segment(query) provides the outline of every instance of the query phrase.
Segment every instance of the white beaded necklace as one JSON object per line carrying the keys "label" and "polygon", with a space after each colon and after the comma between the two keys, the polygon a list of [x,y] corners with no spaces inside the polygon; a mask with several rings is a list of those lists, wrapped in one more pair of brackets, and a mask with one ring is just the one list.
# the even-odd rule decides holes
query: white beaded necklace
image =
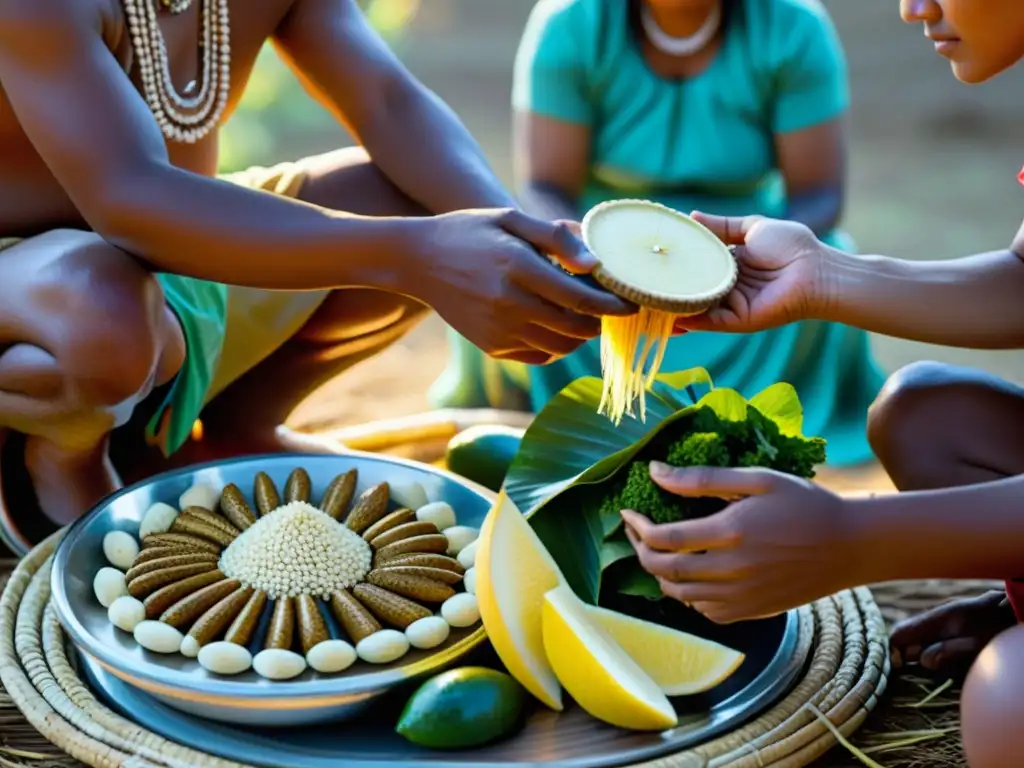
{"label": "white beaded necklace", "polygon": [[[202,34],[200,45],[202,53],[201,87],[196,95],[179,94],[171,78],[168,52],[158,24],[156,11],[151,0],[123,0],[130,34],[141,77],[143,95],[167,140],[183,143],[197,143],[217,127],[228,101],[230,84],[230,31],[227,0],[202,0]],[[159,0],[170,13],[177,14],[188,9],[193,0]],[[195,84],[190,84],[185,93],[190,93]]]}
{"label": "white beaded necklace", "polygon": [[663,53],[674,56],[688,56],[696,54],[709,44],[713,40],[719,29],[722,17],[720,4],[716,3],[705,21],[699,29],[691,35],[686,37],[675,37],[668,34],[661,29],[647,5],[643,5],[641,11],[641,23],[645,34],[652,45]]}

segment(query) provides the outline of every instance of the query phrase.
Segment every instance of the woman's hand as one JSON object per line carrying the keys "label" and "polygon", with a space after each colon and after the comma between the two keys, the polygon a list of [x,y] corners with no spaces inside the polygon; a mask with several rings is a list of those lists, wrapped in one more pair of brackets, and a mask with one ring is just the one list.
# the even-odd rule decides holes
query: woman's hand
{"label": "woman's hand", "polygon": [[755,216],[732,218],[693,212],[693,217],[712,231],[727,245],[734,246],[739,268],[738,284],[719,306],[702,315],[679,319],[677,330],[704,330],[739,333],[759,331],[814,317],[817,305],[823,301],[828,248],[817,239],[811,230],[802,224]]}
{"label": "woman's hand", "polygon": [[658,579],[664,594],[688,604],[715,622],[726,623],[772,616],[856,584],[857,551],[846,534],[846,509],[842,498],[805,480],[765,469],[675,468],[652,461],[651,478],[665,490],[687,497],[716,497],[736,500],[715,516],[659,526],[631,510],[622,511],[627,533],[643,568]]}

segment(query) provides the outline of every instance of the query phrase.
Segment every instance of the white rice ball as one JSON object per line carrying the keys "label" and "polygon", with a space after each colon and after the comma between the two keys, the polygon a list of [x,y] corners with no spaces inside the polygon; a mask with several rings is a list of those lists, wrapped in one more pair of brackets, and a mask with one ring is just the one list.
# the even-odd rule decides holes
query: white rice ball
{"label": "white rice ball", "polygon": [[357,659],[357,652],[348,642],[341,640],[328,640],[319,643],[308,652],[306,659],[310,667],[320,674],[332,674],[341,672],[350,667]]}
{"label": "white rice ball", "polygon": [[419,483],[413,482],[389,482],[389,489],[392,500],[401,507],[413,510],[417,510],[428,504],[429,500],[423,487]]}
{"label": "white rice ball", "polygon": [[445,529],[443,532],[449,542],[447,555],[454,557],[458,555],[468,546],[478,539],[479,533],[478,529],[467,526],[455,526]]}
{"label": "white rice ball", "polygon": [[415,621],[406,628],[405,633],[412,647],[425,650],[436,648],[446,641],[450,634],[450,625],[440,616],[428,616]]}
{"label": "white rice ball", "polygon": [[114,601],[121,597],[128,595],[125,574],[119,570],[111,567],[103,567],[97,572],[93,583],[94,593],[99,603],[105,608],[109,608]]}
{"label": "white rice ball", "polygon": [[224,642],[215,642],[205,646],[198,652],[198,660],[200,665],[209,672],[220,675],[229,676],[243,673],[253,666],[253,657],[245,647],[234,643]]}
{"label": "white rice ball", "polygon": [[458,561],[466,570],[475,566],[475,560],[477,549],[479,545],[479,539],[476,539],[460,551],[457,556]]}
{"label": "white rice ball", "polygon": [[187,658],[197,658],[201,650],[201,647],[198,641],[192,635],[186,635],[181,643],[180,653]]}
{"label": "white rice ball", "polygon": [[282,649],[265,649],[255,656],[252,662],[252,666],[256,673],[267,679],[278,681],[292,679],[302,674],[308,668],[305,658],[291,651]]}
{"label": "white rice ball", "polygon": [[471,567],[465,572],[463,579],[464,586],[467,593],[475,595],[476,593],[476,572],[475,567]]}
{"label": "white rice ball", "polygon": [[111,531],[104,537],[102,545],[104,555],[110,564],[121,571],[126,571],[130,569],[139,552],[139,546],[135,538],[125,531]]}
{"label": "white rice ball", "polygon": [[114,600],[108,609],[108,618],[113,625],[127,633],[133,633],[139,624],[145,620],[146,614],[144,603],[130,596],[123,596]]}
{"label": "white rice ball", "polygon": [[184,638],[181,632],[168,624],[158,621],[146,620],[139,623],[135,628],[133,634],[137,643],[144,648],[154,653],[167,654],[175,654],[179,652]]}
{"label": "white rice ball", "polygon": [[410,643],[405,634],[393,629],[382,629],[360,641],[356,647],[357,655],[364,661],[374,664],[386,664],[394,661],[403,656],[409,649]]}
{"label": "white rice ball", "polygon": [[179,499],[179,508],[182,510],[193,506],[202,508],[211,511],[216,511],[217,509],[221,493],[208,484],[202,483],[197,483],[184,492]]}
{"label": "white rice ball", "polygon": [[471,626],[481,619],[476,596],[467,592],[456,594],[444,602],[441,607],[441,615],[452,627],[463,628]]}
{"label": "white rice ball", "polygon": [[139,538],[144,539],[151,535],[165,533],[169,531],[179,512],[173,507],[163,502],[159,502],[154,504],[147,510],[142,519],[139,531]]}
{"label": "white rice ball", "polygon": [[456,516],[454,510],[448,503],[439,501],[427,504],[416,509],[416,516],[419,521],[432,523],[442,532],[449,528],[456,525]]}

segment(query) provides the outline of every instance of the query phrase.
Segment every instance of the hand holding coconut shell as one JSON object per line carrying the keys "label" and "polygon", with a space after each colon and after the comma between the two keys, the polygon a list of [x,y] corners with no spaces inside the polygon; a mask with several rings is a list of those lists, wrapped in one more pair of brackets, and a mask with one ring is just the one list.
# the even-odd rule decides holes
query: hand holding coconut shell
{"label": "hand holding coconut shell", "polygon": [[829,250],[804,224],[765,218],[760,216],[726,217],[694,212],[693,218],[733,248],[738,268],[738,276],[734,288],[704,314],[679,318],[676,323],[677,330],[704,330],[733,333],[749,333],[777,327],[806,319],[819,318],[816,308],[823,303]]}
{"label": "hand holding coconut shell", "polygon": [[450,326],[492,357],[539,365],[571,352],[600,332],[600,317],[632,315],[636,307],[612,293],[567,273],[589,273],[597,263],[566,224],[541,220],[514,209],[467,210],[429,218],[428,257],[443,259],[435,271],[439,279],[417,286],[416,295],[437,311]]}
{"label": "hand holding coconut shell", "polygon": [[734,256],[715,234],[689,216],[655,202],[627,199],[604,202],[589,210],[581,224],[582,238],[598,261],[592,277],[606,289],[640,307],[637,314],[626,317],[605,316],[602,321],[601,350],[603,392],[599,410],[617,424],[638,405],[639,419],[645,419],[645,394],[657,376],[669,340],[676,329],[677,318],[702,314],[715,307],[736,285],[738,269]]}

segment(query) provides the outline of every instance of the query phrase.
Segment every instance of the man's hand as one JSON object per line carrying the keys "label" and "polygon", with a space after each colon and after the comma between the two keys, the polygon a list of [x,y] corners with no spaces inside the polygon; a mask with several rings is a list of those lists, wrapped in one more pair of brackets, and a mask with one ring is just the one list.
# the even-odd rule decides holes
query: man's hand
{"label": "man's hand", "polygon": [[570,353],[600,332],[600,318],[605,315],[629,315],[637,310],[632,304],[570,275],[591,273],[597,262],[566,222],[551,223],[512,209],[490,209],[457,212],[422,220],[426,227],[423,287],[418,297],[435,309],[448,324],[492,357],[540,365]]}
{"label": "man's hand", "polygon": [[645,570],[657,578],[664,594],[688,604],[715,622],[724,623],[772,616],[856,584],[855,567],[857,556],[845,535],[845,505],[838,496],[805,480],[764,469],[674,468],[655,462],[651,464],[651,478],[665,490],[684,496],[738,499],[721,512],[702,519],[659,525],[630,510],[622,511],[627,533]]}
{"label": "man's hand", "polygon": [[823,300],[827,249],[806,226],[798,223],[753,216],[742,218],[730,218],[694,212],[693,217],[712,231],[727,245],[734,246],[739,268],[739,277],[735,288],[718,307],[700,316],[681,318],[677,324],[677,330],[706,330],[722,332],[745,333],[768,329],[812,317],[818,304]]}

